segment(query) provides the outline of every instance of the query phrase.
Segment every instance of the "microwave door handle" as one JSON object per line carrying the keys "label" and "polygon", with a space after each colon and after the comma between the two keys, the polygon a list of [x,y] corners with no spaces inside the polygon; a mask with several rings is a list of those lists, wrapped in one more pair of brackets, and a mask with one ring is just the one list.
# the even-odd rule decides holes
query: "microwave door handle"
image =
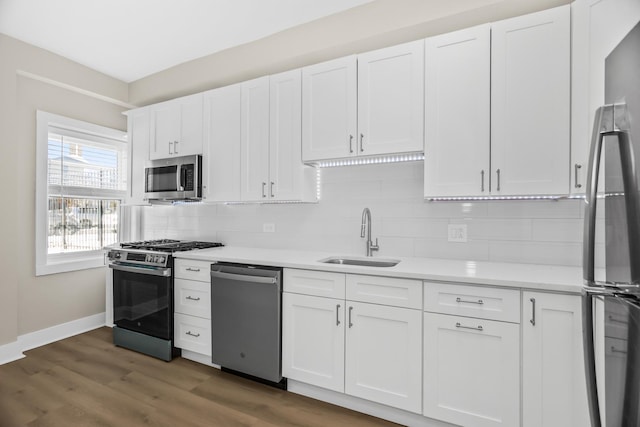
{"label": "microwave door handle", "polygon": [[179,191],[183,191],[185,190],[186,180],[186,174],[187,170],[185,165],[181,165],[180,170],[180,184]]}

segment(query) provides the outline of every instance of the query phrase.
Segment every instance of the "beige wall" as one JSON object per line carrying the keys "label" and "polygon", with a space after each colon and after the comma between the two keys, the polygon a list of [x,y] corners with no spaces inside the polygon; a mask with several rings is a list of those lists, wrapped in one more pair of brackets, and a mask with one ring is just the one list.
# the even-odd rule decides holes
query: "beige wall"
{"label": "beige wall", "polygon": [[131,83],[129,89],[129,101],[140,106],[230,84],[351,54],[375,49],[493,21],[569,3],[569,0],[377,0],[371,3],[297,27],[284,31],[263,39],[179,65]]}
{"label": "beige wall", "polygon": [[[122,130],[126,130],[126,121],[122,113],[126,108],[97,98],[106,97],[123,103],[127,102],[128,88],[126,84],[51,53],[0,34],[0,128],[3,132],[2,153],[0,160],[0,179],[3,184],[5,202],[1,210],[0,233],[2,240],[0,247],[0,266],[2,273],[0,281],[0,344],[12,342],[20,335],[77,319],[104,311],[105,268],[35,277],[35,138],[36,110],[41,110]],[[45,83],[32,75],[51,80]]]}

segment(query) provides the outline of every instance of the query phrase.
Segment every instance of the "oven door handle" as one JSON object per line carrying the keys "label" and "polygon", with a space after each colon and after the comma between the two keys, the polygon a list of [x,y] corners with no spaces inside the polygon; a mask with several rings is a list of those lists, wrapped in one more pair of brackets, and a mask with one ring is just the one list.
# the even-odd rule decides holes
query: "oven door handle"
{"label": "oven door handle", "polygon": [[109,268],[120,271],[150,275],[166,277],[170,277],[172,273],[171,268],[162,268],[156,269],[140,267],[122,265],[118,264],[109,264]]}
{"label": "oven door handle", "polygon": [[232,280],[266,284],[277,284],[277,278],[273,277],[264,277],[258,276],[237,274],[218,271],[211,271],[210,274],[211,278],[218,278]]}

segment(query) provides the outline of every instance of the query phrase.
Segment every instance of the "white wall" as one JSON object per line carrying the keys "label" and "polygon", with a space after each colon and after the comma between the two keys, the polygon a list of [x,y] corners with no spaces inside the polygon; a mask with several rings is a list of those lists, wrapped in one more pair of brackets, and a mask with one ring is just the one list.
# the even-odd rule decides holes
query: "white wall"
{"label": "white wall", "polygon": [[[372,236],[379,238],[381,256],[409,256],[579,266],[581,261],[583,202],[579,200],[533,201],[429,202],[423,200],[423,162],[411,162],[321,169],[321,200],[318,204],[218,205],[153,206],[143,208],[144,238],[159,238],[163,237],[220,241],[228,245],[274,248],[307,249],[340,253],[364,255],[364,239],[360,238],[361,213],[364,207],[371,208],[373,220]],[[447,238],[448,223],[468,224],[468,243],[448,243]],[[263,223],[276,223],[276,233],[263,233]],[[603,238],[601,233],[597,238],[602,250]]]}

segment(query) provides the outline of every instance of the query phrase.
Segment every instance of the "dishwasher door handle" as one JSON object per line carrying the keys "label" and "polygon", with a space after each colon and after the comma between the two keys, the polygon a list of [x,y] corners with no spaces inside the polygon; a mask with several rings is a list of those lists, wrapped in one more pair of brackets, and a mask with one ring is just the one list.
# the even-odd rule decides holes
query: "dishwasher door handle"
{"label": "dishwasher door handle", "polygon": [[217,271],[211,271],[210,274],[211,278],[218,278],[239,281],[243,281],[255,283],[270,284],[277,284],[277,277],[265,277],[249,275],[236,274]]}

